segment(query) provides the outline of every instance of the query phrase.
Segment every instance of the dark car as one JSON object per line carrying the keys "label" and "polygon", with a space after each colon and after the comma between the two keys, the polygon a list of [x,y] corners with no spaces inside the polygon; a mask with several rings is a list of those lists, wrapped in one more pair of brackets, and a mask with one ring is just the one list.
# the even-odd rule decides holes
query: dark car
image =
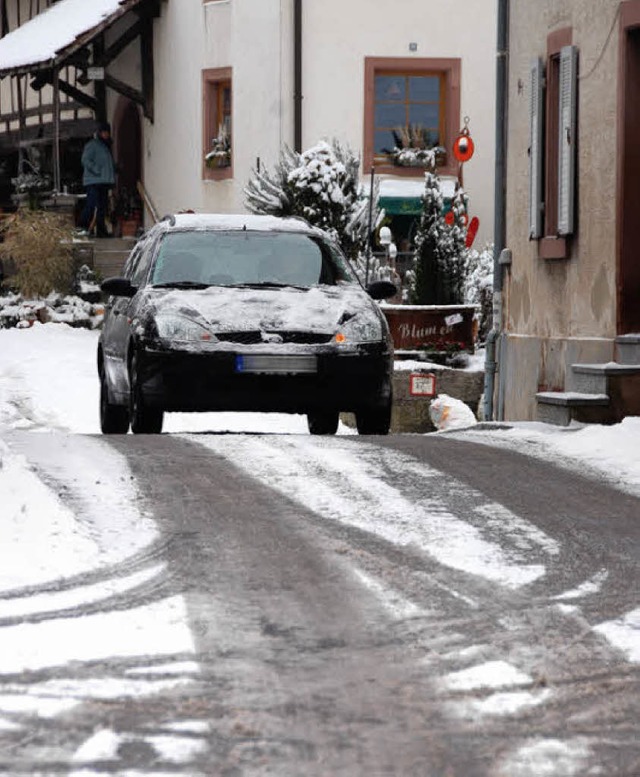
{"label": "dark car", "polygon": [[136,245],[126,263],[122,277],[106,279],[101,287],[109,296],[97,357],[101,385],[100,406],[101,429],[107,433],[159,433],[165,411],[267,411],[307,414],[311,434],[334,434],[340,411],[353,411],[360,434],[387,434],[391,421],[393,348],[386,320],[375,300],[394,295],[394,285],[380,280],[364,290],[341,251],[327,235],[300,219],[259,216],[176,215],[155,224]]}

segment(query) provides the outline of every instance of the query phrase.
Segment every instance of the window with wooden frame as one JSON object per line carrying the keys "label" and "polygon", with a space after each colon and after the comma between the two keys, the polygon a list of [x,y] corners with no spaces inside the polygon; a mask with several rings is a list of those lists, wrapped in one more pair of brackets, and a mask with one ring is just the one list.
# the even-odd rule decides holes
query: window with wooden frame
{"label": "window with wooden frame", "polygon": [[532,62],[530,76],[530,105],[529,183],[530,187],[529,219],[530,239],[538,241],[539,258],[558,259],[569,257],[568,239],[575,231],[577,119],[577,48],[571,44],[572,34],[571,29],[564,29],[551,34],[548,39],[546,67],[539,58]]}
{"label": "window with wooden frame", "polygon": [[232,152],[233,148],[232,137],[232,68],[218,68],[203,71],[203,178],[217,180],[232,177]]}
{"label": "window with wooden frame", "polygon": [[365,60],[365,110],[364,165],[366,169],[373,165],[381,172],[414,175],[427,164],[430,156],[426,151],[433,151],[439,173],[456,174],[451,148],[460,124],[460,59],[377,58],[369,57]]}

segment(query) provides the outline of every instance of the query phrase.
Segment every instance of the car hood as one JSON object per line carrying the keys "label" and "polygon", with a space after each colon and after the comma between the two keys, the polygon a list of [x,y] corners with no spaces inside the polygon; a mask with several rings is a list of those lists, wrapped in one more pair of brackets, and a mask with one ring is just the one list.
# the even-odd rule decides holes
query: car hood
{"label": "car hood", "polygon": [[358,325],[369,328],[381,318],[376,305],[365,291],[355,284],[347,286],[318,286],[305,289],[290,287],[269,288],[233,287],[212,287],[202,290],[154,290],[152,303],[156,315],[162,313],[177,313],[191,317],[205,324],[214,332],[263,331],[296,331],[333,333],[347,321],[352,321],[351,326]]}

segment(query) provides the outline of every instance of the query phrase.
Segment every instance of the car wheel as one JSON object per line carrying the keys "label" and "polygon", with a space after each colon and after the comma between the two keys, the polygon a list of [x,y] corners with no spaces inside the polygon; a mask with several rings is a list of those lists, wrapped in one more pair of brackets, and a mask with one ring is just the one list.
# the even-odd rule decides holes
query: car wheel
{"label": "car wheel", "polygon": [[307,414],[307,418],[309,431],[312,435],[332,435],[336,433],[338,427],[339,415],[338,411],[321,411]]}
{"label": "car wheel", "polygon": [[356,427],[359,435],[388,435],[391,423],[391,412],[392,406],[390,401],[386,405],[379,407],[361,409],[355,412]]}
{"label": "car wheel", "polygon": [[162,428],[164,411],[157,408],[152,408],[147,405],[144,399],[139,379],[139,358],[137,354],[134,354],[130,368],[130,384],[129,417],[132,432],[136,434],[144,433],[153,434],[161,433]]}
{"label": "car wheel", "polygon": [[109,402],[107,381],[106,376],[102,371],[100,378],[100,423],[102,434],[126,434],[129,428],[129,419],[128,408],[125,406],[115,405]]}

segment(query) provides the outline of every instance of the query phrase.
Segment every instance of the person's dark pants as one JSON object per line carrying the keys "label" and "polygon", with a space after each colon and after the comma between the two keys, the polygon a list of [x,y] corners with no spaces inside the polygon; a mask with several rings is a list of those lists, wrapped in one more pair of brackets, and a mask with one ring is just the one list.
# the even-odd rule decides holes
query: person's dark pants
{"label": "person's dark pants", "polygon": [[110,188],[108,184],[92,184],[86,186],[87,196],[85,204],[80,220],[80,225],[86,229],[91,229],[95,227],[96,237],[104,237],[109,234],[106,225],[106,218],[108,203],[108,193]]}

